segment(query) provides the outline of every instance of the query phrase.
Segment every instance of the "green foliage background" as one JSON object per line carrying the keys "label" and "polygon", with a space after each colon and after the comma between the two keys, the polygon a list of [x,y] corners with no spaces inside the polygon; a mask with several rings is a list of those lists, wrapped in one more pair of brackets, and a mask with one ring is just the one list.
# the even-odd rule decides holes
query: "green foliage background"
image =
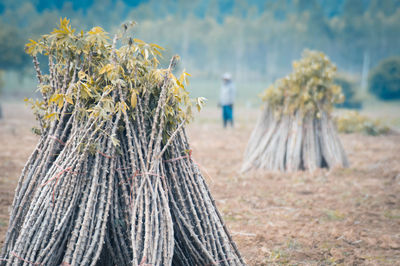
{"label": "green foliage background", "polygon": [[343,95],[344,95],[344,101],[341,103],[335,105],[338,107],[340,107],[354,109],[361,109],[362,105],[362,103],[360,99],[360,95],[358,95],[357,91],[359,87],[351,77],[347,75],[343,74],[339,74],[335,77],[334,82],[341,87]]}
{"label": "green foliage background", "polygon": [[[212,101],[217,97],[221,74],[227,71],[231,72],[238,86],[238,92],[245,96],[245,102],[256,102],[257,94],[274,81],[290,72],[292,61],[300,57],[301,52],[306,48],[319,50],[328,55],[341,71],[357,76],[361,75],[363,65],[368,57],[369,67],[374,67],[384,58],[400,54],[400,3],[395,0],[340,0],[336,1],[302,0],[263,1],[259,0],[196,0],[190,1],[180,0],[160,1],[154,0],[130,2],[119,0],[87,1],[3,0],[0,5],[0,36],[5,36],[0,43],[0,51],[9,51],[4,55],[11,58],[0,59],[0,68],[11,71],[27,72],[32,66],[23,52],[23,43],[30,38],[37,38],[45,32],[50,32],[55,22],[61,17],[71,18],[71,23],[87,30],[95,25],[99,25],[109,32],[113,32],[123,22],[134,19],[138,24],[134,31],[135,36],[145,41],[155,42],[166,48],[165,60],[160,62],[164,67],[171,54],[181,54],[182,61],[180,67],[188,70],[193,75],[191,91],[206,83],[211,87],[202,87],[203,92],[195,92],[200,95],[206,94]],[[22,76],[32,83],[23,85],[12,80],[23,80],[19,74],[7,75],[6,84],[6,91],[15,90],[23,87],[32,88],[34,74],[26,73]]]}
{"label": "green foliage background", "polygon": [[394,99],[400,99],[400,57],[392,57],[382,61],[382,62],[371,71],[369,79],[369,91],[374,94],[378,97],[385,100]]}

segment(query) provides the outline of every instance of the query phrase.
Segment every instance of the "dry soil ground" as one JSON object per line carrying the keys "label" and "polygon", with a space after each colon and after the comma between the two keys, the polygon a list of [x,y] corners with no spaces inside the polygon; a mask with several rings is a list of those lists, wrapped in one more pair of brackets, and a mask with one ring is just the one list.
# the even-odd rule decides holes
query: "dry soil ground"
{"label": "dry soil ground", "polygon": [[[216,109],[210,108],[205,110],[189,128],[189,132],[194,158],[204,173],[232,234],[248,264],[253,265],[333,265],[337,264],[352,265],[400,265],[400,136],[390,136],[372,137],[355,134],[340,135],[351,162],[351,168],[328,171],[322,170],[312,174],[305,172],[293,174],[276,173],[260,171],[241,175],[239,171],[245,146],[259,110],[240,110],[235,129],[223,130],[219,123],[219,113]],[[25,162],[36,144],[37,139],[29,130],[35,123],[31,114],[22,104],[3,103],[4,118],[0,122],[0,246],[3,241],[8,222],[8,214],[17,180]]]}

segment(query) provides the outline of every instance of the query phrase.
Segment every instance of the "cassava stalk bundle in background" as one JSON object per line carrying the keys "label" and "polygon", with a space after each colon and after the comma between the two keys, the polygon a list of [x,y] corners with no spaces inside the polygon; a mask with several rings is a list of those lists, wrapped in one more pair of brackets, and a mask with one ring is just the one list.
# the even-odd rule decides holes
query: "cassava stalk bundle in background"
{"label": "cassava stalk bundle in background", "polygon": [[[0,261],[1,265],[219,265],[244,265],[243,261],[225,226],[199,170],[192,160],[184,126],[191,116],[192,103],[185,88],[187,74],[183,73],[178,80],[172,73],[177,57],[173,58],[167,69],[159,69],[157,57],[162,47],[135,39],[125,38],[123,33],[116,35],[111,45],[107,33],[97,26],[88,32],[75,33],[67,19],[62,19],[58,29],[36,41],[31,41],[27,46],[27,52],[32,55],[43,99],[31,103],[41,127],[34,130],[40,134],[40,141],[24,168],[16,191],[9,226]],[[48,56],[49,74],[42,74],[37,57],[38,52]],[[117,40],[127,43],[117,49]],[[202,103],[201,99],[197,101],[198,108]],[[128,25],[124,25],[123,31],[127,31]]]}
{"label": "cassava stalk bundle in background", "polygon": [[279,80],[261,95],[265,103],[263,111],[251,135],[246,151],[242,168],[243,172],[252,169],[262,169],[286,171],[308,170],[312,171],[317,168],[348,167],[347,158],[330,115],[334,104],[343,101],[342,89],[333,83],[336,68],[323,53],[319,52],[306,50],[301,60],[293,63],[293,72],[285,78]]}

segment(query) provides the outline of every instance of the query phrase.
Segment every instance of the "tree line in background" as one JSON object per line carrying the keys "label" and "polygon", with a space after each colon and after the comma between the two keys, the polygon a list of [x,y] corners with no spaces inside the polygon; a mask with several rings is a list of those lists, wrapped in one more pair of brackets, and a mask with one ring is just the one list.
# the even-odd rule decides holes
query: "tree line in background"
{"label": "tree line in background", "polygon": [[237,80],[262,80],[271,82],[289,72],[293,60],[298,57],[305,48],[320,50],[325,53],[345,72],[356,76],[361,82],[361,87],[366,88],[369,69],[388,57],[399,55],[400,31],[400,2],[393,0],[343,0],[332,2],[317,0],[295,0],[275,1],[247,0],[224,1],[210,0],[140,1],[134,6],[122,0],[86,1],[61,2],[58,6],[46,0],[28,2],[21,0],[4,0],[0,8],[0,69],[7,70],[27,71],[25,66],[30,66],[29,60],[22,50],[28,36],[36,36],[52,30],[52,25],[61,17],[69,17],[75,25],[79,25],[83,28],[89,28],[93,25],[99,25],[111,32],[125,20],[136,20],[138,24],[134,31],[137,37],[144,40],[152,40],[166,48],[165,59],[176,53],[182,55],[181,67],[188,69],[196,77],[207,79],[219,77],[222,72],[231,71]]}

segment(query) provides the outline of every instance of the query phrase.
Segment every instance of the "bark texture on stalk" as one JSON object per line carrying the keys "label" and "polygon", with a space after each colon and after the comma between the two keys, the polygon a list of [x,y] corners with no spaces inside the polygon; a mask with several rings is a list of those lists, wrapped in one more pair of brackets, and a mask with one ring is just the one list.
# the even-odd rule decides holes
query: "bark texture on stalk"
{"label": "bark texture on stalk", "polygon": [[244,160],[241,170],[245,172],[251,169],[261,169],[277,171],[285,171],[292,172],[300,170],[306,170],[313,171],[319,168],[349,167],[349,163],[343,147],[340,140],[334,123],[330,116],[327,112],[321,112],[321,117],[317,118],[312,114],[303,115],[299,110],[293,115],[283,115],[277,119],[272,108],[266,105],[263,110],[252,133],[244,156]]}

